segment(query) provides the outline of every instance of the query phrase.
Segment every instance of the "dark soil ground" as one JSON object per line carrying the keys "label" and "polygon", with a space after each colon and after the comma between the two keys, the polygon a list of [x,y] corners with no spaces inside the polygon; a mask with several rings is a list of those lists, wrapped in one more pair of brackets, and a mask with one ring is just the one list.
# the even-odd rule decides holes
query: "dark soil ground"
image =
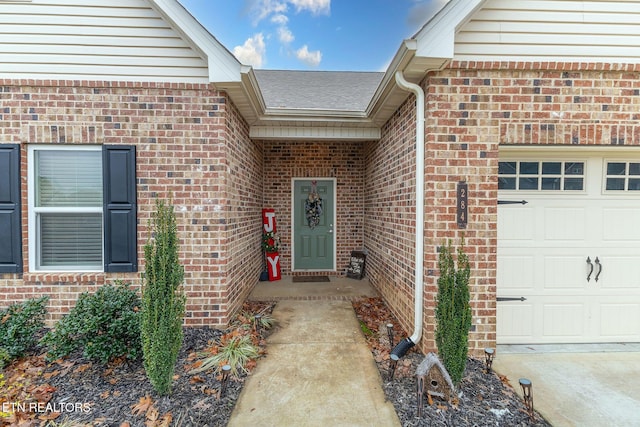
{"label": "dark soil ground", "polygon": [[[0,418],[0,426],[41,426],[60,427],[93,426],[139,427],[188,426],[201,427],[226,426],[246,378],[246,373],[229,379],[223,392],[222,377],[210,372],[190,374],[197,354],[229,332],[205,328],[186,328],[184,335],[184,342],[176,366],[172,395],[164,397],[158,396],[153,390],[147,378],[141,361],[127,363],[119,359],[105,366],[88,362],[80,353],[52,363],[45,363],[43,355],[31,356],[15,362],[3,372],[5,384],[0,391],[1,410],[12,409],[13,415]],[[383,387],[388,400],[393,403],[403,426],[549,426],[539,415],[530,418],[521,400],[503,378],[493,373],[485,373],[484,362],[470,358],[455,404],[438,401],[429,402],[425,399],[422,417],[417,417],[417,401],[415,371],[423,356],[411,350],[398,364],[393,379],[389,379],[389,358],[390,346],[386,330],[386,323],[397,323],[381,300],[373,298],[354,302],[354,307],[383,379]],[[245,311],[270,313],[274,303],[252,303],[244,306]],[[27,405],[41,405],[24,408],[10,407],[15,401]],[[257,338],[264,347],[267,331],[262,331]],[[394,330],[395,342],[405,335],[403,331]]]}

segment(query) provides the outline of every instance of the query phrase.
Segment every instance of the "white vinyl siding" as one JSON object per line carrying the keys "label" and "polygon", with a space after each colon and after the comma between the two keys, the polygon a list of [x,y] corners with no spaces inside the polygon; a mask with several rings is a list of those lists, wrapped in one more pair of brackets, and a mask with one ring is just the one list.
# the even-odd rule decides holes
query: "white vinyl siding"
{"label": "white vinyl siding", "polygon": [[188,44],[145,0],[86,0],[82,1],[60,0],[38,0],[28,3],[0,3],[0,76],[11,78],[42,78],[147,81],[163,81],[204,83],[208,81],[208,62],[199,51]]}
{"label": "white vinyl siding", "polygon": [[571,0],[488,0],[480,10],[474,14],[471,20],[462,26],[456,36],[455,47],[455,60],[495,60],[506,61],[529,60],[580,61],[640,63],[640,7],[637,1],[621,0],[593,1]]}

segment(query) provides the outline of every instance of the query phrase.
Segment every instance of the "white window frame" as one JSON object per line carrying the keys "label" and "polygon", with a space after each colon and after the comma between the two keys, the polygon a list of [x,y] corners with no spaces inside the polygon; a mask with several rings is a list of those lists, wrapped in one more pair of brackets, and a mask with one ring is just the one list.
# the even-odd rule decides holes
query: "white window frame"
{"label": "white window frame", "polygon": [[[629,179],[640,179],[640,175],[629,175],[629,168],[631,163],[640,163],[640,160],[625,158],[627,159],[619,158],[605,158],[603,159],[602,174],[602,195],[631,195],[636,196],[640,195],[640,190],[629,190]],[[626,171],[625,175],[608,175],[607,172],[609,163],[626,163]],[[611,190],[607,189],[607,178],[613,178],[624,179],[624,190]]]}
{"label": "white window frame", "polygon": [[[102,151],[102,147],[94,145],[55,145],[33,144],[28,146],[27,158],[28,170],[27,178],[28,192],[28,241],[29,271],[43,273],[69,272],[86,273],[104,272],[104,230],[103,207],[93,207],[71,208],[64,207],[50,208],[39,208],[35,206],[36,197],[35,192],[36,187],[35,182],[35,152],[48,150],[55,151]],[[58,268],[54,267],[50,267],[42,268],[39,264],[39,260],[37,250],[41,246],[37,215],[42,212],[51,213],[100,213],[102,220],[102,253],[101,268],[97,269],[89,269],[85,266],[66,266]]]}
{"label": "white window frame", "polygon": [[[569,159],[557,158],[535,157],[505,157],[499,159],[499,163],[503,163],[515,162],[518,166],[516,174],[496,175],[499,177],[504,176],[516,179],[516,189],[500,189],[499,192],[515,192],[523,194],[560,194],[567,195],[582,194],[586,193],[587,181],[587,159],[580,157],[573,157]],[[583,163],[584,170],[582,175],[569,175],[565,174],[564,169],[565,163]],[[541,188],[543,178],[561,178],[562,186],[560,189],[548,190]],[[526,177],[538,178],[538,189],[520,189],[518,182],[520,178],[528,178]],[[561,163],[561,174],[552,174],[546,175],[542,173],[542,163]],[[583,178],[583,188],[580,190],[569,190],[565,189],[565,178]],[[519,168],[519,163],[539,163],[539,170],[537,174],[521,174]]]}

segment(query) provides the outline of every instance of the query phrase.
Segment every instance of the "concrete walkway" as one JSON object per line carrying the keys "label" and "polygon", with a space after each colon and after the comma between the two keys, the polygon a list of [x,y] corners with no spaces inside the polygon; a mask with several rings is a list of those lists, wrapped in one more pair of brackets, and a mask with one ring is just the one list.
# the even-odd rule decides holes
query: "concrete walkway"
{"label": "concrete walkway", "polygon": [[555,427],[574,426],[579,427],[600,426],[633,427],[640,426],[640,344],[624,344],[585,345],[561,346],[556,345],[506,346],[498,346],[493,367],[496,372],[506,376],[518,394],[523,397],[518,378],[528,378],[532,383],[534,408],[550,423]]}
{"label": "concrete walkway", "polygon": [[[276,329],[268,339],[267,356],[259,361],[258,366],[247,379],[228,425],[232,427],[259,426],[263,427],[300,426],[399,426],[400,423],[392,404],[386,400],[382,387],[382,381],[372,355],[360,330],[359,324],[350,302],[346,300],[305,300],[303,295],[298,299],[284,299],[278,302],[273,312],[277,325]],[[318,283],[305,283],[304,286],[314,286]]]}

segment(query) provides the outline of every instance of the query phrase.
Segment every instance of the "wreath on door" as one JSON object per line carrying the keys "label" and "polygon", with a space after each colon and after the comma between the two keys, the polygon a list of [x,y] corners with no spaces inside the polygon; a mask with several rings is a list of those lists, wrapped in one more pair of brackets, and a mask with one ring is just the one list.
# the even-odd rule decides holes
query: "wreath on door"
{"label": "wreath on door", "polygon": [[313,180],[312,183],[311,190],[305,202],[306,219],[309,227],[313,229],[318,225],[320,221],[320,217],[323,212],[323,202],[317,191],[317,181]]}

